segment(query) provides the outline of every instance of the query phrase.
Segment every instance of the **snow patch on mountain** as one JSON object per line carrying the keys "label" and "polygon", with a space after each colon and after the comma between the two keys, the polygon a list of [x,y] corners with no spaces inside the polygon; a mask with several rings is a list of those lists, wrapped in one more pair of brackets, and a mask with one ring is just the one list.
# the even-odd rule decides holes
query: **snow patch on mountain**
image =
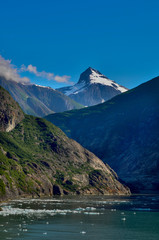
{"label": "snow patch on mountain", "polygon": [[85,87],[85,83],[84,82],[82,83],[78,83],[73,86],[69,87],[67,91],[66,89],[65,95],[69,96],[71,94],[76,94],[80,92],[81,90],[82,92]]}
{"label": "snow patch on mountain", "polygon": [[43,86],[35,84],[32,84],[38,87],[41,87],[42,88],[56,90],[50,87],[44,86]]}
{"label": "snow patch on mountain", "polygon": [[119,92],[123,92],[127,91],[127,89],[114,82],[114,81],[109,79],[102,74],[98,73],[100,72],[94,71],[92,68],[92,74],[90,76],[90,83],[93,84],[100,84],[113,87],[114,88],[117,90],[121,91]]}

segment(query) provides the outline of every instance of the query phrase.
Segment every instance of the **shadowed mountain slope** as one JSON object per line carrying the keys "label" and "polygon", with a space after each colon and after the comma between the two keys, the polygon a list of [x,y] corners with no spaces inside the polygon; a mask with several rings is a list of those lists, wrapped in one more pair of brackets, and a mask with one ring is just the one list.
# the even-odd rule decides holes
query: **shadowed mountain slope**
{"label": "shadowed mountain slope", "polygon": [[131,188],[134,192],[143,191],[149,192],[154,191],[159,191],[159,77],[157,77],[135,88],[117,96],[106,102],[89,108],[52,115],[47,116],[46,119],[58,126],[70,137],[74,139],[94,153],[105,162],[106,162],[116,171],[120,178],[124,180]]}

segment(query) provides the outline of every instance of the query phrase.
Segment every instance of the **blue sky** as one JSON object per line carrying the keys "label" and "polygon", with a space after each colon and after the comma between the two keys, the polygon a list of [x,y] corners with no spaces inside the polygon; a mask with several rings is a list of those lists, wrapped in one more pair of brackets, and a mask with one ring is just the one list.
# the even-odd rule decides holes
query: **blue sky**
{"label": "blue sky", "polygon": [[[28,65],[36,67],[37,73],[52,73],[56,76],[70,76],[70,82],[75,82],[78,80],[80,73],[90,66],[98,70],[111,79],[129,88],[134,87],[154,77],[159,75],[159,15],[158,11],[159,7],[159,0],[108,0],[85,0],[76,1],[71,0],[19,1],[18,0],[10,1],[1,1],[0,14],[0,29],[1,33],[0,42],[0,55],[5,59],[11,59],[13,64],[19,68],[23,65],[26,71]],[[56,81],[54,79],[48,80],[47,74],[35,74],[35,72],[24,71],[19,74],[30,78],[31,82],[55,88],[67,85],[69,83]]]}

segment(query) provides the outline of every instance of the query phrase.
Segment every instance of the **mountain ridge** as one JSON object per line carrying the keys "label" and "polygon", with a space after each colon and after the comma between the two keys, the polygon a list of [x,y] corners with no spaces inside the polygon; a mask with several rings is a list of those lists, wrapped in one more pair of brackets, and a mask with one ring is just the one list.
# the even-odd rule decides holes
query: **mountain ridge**
{"label": "mountain ridge", "polygon": [[148,191],[146,192],[159,191],[159,177],[158,173],[159,165],[159,108],[159,77],[157,77],[133,89],[119,95],[104,103],[84,109],[66,112],[62,114],[48,115],[46,119],[52,122],[62,129],[67,135],[80,143],[85,147],[96,154],[100,158],[108,163],[117,173],[121,179],[125,181],[128,186],[135,192]]}
{"label": "mountain ridge", "polygon": [[10,80],[6,80],[4,77],[0,77],[0,85],[4,88],[9,92],[16,102],[18,102],[20,106],[26,114],[30,114],[35,116],[42,117],[48,114],[55,112],[62,112],[68,110],[79,108],[82,108],[83,106],[77,103],[73,100],[56,90],[49,87],[45,87],[34,84],[26,84],[18,83],[14,81]]}

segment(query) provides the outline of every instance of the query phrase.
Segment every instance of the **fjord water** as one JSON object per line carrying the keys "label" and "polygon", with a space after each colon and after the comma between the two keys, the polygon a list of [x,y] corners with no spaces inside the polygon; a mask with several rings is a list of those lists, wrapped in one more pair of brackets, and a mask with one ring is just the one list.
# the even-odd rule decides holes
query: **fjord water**
{"label": "fjord water", "polygon": [[44,199],[25,199],[13,201],[2,205],[3,211],[0,212],[0,239],[5,240],[5,239],[30,240],[39,240],[43,239],[48,240],[63,240],[67,239],[72,240],[93,240],[97,239],[102,240],[124,240],[122,239],[131,240],[159,240],[159,196],[157,195],[149,196],[151,195],[135,195],[137,196],[123,197],[115,197],[101,196],[60,198]]}

